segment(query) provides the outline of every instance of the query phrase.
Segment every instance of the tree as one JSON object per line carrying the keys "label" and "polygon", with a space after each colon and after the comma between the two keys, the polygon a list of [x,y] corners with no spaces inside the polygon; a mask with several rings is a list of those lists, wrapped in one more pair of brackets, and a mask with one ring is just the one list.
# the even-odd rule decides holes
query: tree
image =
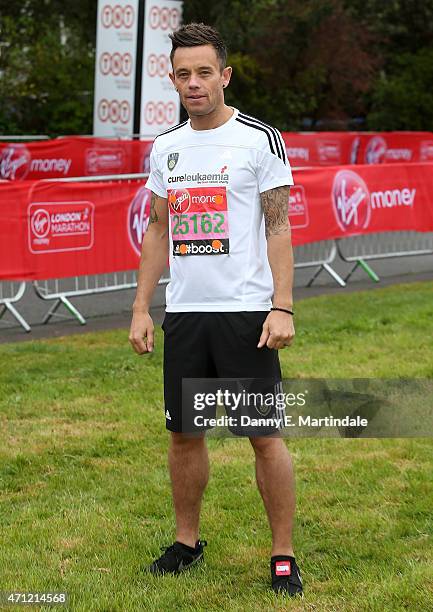
{"label": "tree", "polygon": [[[211,4],[199,0],[184,0],[184,22],[203,21],[217,27],[229,45],[229,62],[234,68],[232,83],[227,92],[227,102],[285,130],[300,130],[308,118],[313,127],[327,119],[335,119],[343,124],[353,117],[367,118],[368,127],[378,129],[433,129],[433,118],[431,112],[433,28],[433,0],[257,0],[220,0]],[[90,133],[92,127],[97,0],[22,0],[18,2],[0,0],[0,130],[4,133]]]}
{"label": "tree", "polygon": [[185,4],[185,21],[205,21],[216,26],[229,43],[229,61],[234,67],[232,83],[227,93],[227,101],[284,129],[300,129],[304,117],[308,116],[315,120],[325,117],[346,118],[365,113],[364,95],[370,88],[381,62],[371,51],[371,36],[348,11],[341,0],[268,0],[221,2],[207,5],[191,0]]}
{"label": "tree", "polygon": [[372,96],[372,108],[367,118],[369,130],[433,130],[433,49],[424,48],[416,53],[406,53],[395,58],[390,75],[383,74],[378,83]]}
{"label": "tree", "polygon": [[6,3],[0,0],[0,39],[2,43],[0,59],[0,130],[4,133],[44,133],[57,134],[90,132],[92,125],[93,84],[95,43],[96,3],[89,0],[78,0],[73,3],[64,3],[57,0],[27,0],[21,3]]}

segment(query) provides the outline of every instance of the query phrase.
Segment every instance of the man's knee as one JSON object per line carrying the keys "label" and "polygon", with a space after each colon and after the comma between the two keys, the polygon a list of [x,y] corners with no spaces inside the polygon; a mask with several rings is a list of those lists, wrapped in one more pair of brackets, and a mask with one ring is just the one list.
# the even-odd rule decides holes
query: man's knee
{"label": "man's knee", "polygon": [[202,448],[205,443],[205,438],[204,433],[197,434],[186,434],[178,432],[171,432],[171,447],[177,450],[181,449],[185,451],[197,449]]}
{"label": "man's knee", "polygon": [[271,456],[275,453],[281,451],[281,447],[285,446],[283,440],[279,437],[275,436],[259,436],[257,437],[250,437],[249,439],[252,446],[256,454],[259,454],[265,456]]}

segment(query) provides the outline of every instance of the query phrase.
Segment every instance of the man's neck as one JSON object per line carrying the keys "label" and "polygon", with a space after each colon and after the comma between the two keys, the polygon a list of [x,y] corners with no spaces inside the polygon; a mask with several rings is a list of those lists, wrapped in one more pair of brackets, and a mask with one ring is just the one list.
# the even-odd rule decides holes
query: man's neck
{"label": "man's neck", "polygon": [[228,121],[233,114],[234,109],[224,104],[221,108],[217,109],[206,115],[200,116],[194,116],[190,117],[191,127],[195,130],[208,130],[217,128],[221,126]]}

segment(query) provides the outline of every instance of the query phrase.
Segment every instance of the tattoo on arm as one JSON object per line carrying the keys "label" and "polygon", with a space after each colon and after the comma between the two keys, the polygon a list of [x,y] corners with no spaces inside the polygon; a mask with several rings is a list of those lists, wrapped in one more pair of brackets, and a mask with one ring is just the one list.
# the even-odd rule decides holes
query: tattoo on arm
{"label": "tattoo on arm", "polygon": [[158,222],[158,216],[155,207],[157,198],[156,194],[152,192],[151,199],[150,207],[149,224],[156,222]]}
{"label": "tattoo on arm", "polygon": [[283,233],[289,230],[288,211],[288,207],[290,188],[289,186],[282,186],[263,192],[261,195],[261,202],[265,220],[265,227],[266,237]]}

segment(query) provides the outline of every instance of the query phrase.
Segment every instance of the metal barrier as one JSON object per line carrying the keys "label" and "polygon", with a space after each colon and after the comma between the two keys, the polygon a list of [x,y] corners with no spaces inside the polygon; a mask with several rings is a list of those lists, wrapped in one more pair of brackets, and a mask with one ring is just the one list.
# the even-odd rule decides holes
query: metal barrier
{"label": "metal barrier", "polygon": [[[87,323],[84,317],[78,309],[69,299],[72,298],[132,289],[136,288],[136,271],[121,272],[81,276],[62,279],[56,279],[41,281],[34,281],[33,286],[37,296],[46,301],[55,301],[44,317],[42,322],[46,325],[53,316],[64,318],[67,316],[57,313],[58,308],[62,305],[83,325]],[[159,285],[165,284],[169,282],[169,278],[162,277],[159,281]]]}
{"label": "metal barrier", "polygon": [[294,258],[295,262],[294,267],[297,268],[318,267],[315,271],[306,286],[310,287],[323,270],[327,272],[341,287],[345,287],[346,283],[330,265],[334,261],[337,251],[336,245],[334,240],[326,240],[294,247]]}
{"label": "metal barrier", "polygon": [[49,136],[45,135],[24,135],[20,136],[8,135],[0,135],[0,141],[13,142],[30,141],[34,141],[49,140],[50,138]]}
{"label": "metal barrier", "polygon": [[[43,300],[54,302],[44,317],[42,322],[46,325],[53,316],[64,318],[66,316],[56,312],[62,304],[82,325],[86,324],[85,318],[75,305],[71,303],[71,298],[119,291],[136,288],[136,271],[130,271],[80,276],[70,278],[33,281],[33,286],[37,296]],[[39,182],[86,182],[125,181],[141,180],[147,178],[149,174],[131,174],[127,175],[111,175],[87,177],[77,177],[57,179],[45,179]],[[169,278],[163,277],[158,284],[165,284],[169,283]]]}
{"label": "metal barrier", "polygon": [[[379,278],[366,261],[413,255],[433,255],[433,233],[403,232],[386,232],[378,234],[370,234],[334,240],[329,240],[306,244],[294,248],[295,268],[316,268],[306,287],[311,286],[322,271],[326,271],[339,286],[345,287],[347,281],[356,269],[361,266],[374,281],[379,281]],[[47,324],[52,317],[66,317],[56,311],[63,305],[83,326],[87,322],[76,306],[71,302],[72,298],[132,289],[136,288],[136,271],[80,276],[69,278],[33,281],[33,286],[37,297],[52,304],[42,321]],[[12,304],[22,298],[25,290],[25,283],[7,283],[13,287],[4,298],[6,283],[0,280],[0,319],[8,309],[27,332],[31,328]],[[44,179],[39,182],[69,182],[130,181],[146,179],[148,174],[139,174],[98,176],[55,179]],[[344,279],[331,266],[338,253],[343,261],[355,264]],[[157,284],[162,285],[169,283],[169,278],[163,276]]]}
{"label": "metal barrier", "polygon": [[[6,281],[0,280],[0,320],[6,312],[10,312],[15,319],[19,322],[26,332],[30,332],[31,328],[21,314],[16,309],[13,304],[21,299],[24,294],[26,287],[26,282]],[[3,324],[6,323],[2,321]]]}
{"label": "metal barrier", "polygon": [[395,231],[361,235],[336,240],[336,246],[339,256],[346,262],[354,264],[344,280],[348,280],[358,267],[364,270],[373,281],[378,282],[379,277],[367,261],[399,257],[429,255],[433,255],[433,232]]}
{"label": "metal barrier", "polygon": [[124,140],[133,140],[131,139],[140,140],[153,141],[155,138],[155,134],[151,135],[147,135],[138,133],[133,133],[125,135],[107,135],[97,136],[94,134],[65,135],[57,136],[56,135],[56,139],[68,138],[72,136],[75,138],[91,138],[95,139]]}

